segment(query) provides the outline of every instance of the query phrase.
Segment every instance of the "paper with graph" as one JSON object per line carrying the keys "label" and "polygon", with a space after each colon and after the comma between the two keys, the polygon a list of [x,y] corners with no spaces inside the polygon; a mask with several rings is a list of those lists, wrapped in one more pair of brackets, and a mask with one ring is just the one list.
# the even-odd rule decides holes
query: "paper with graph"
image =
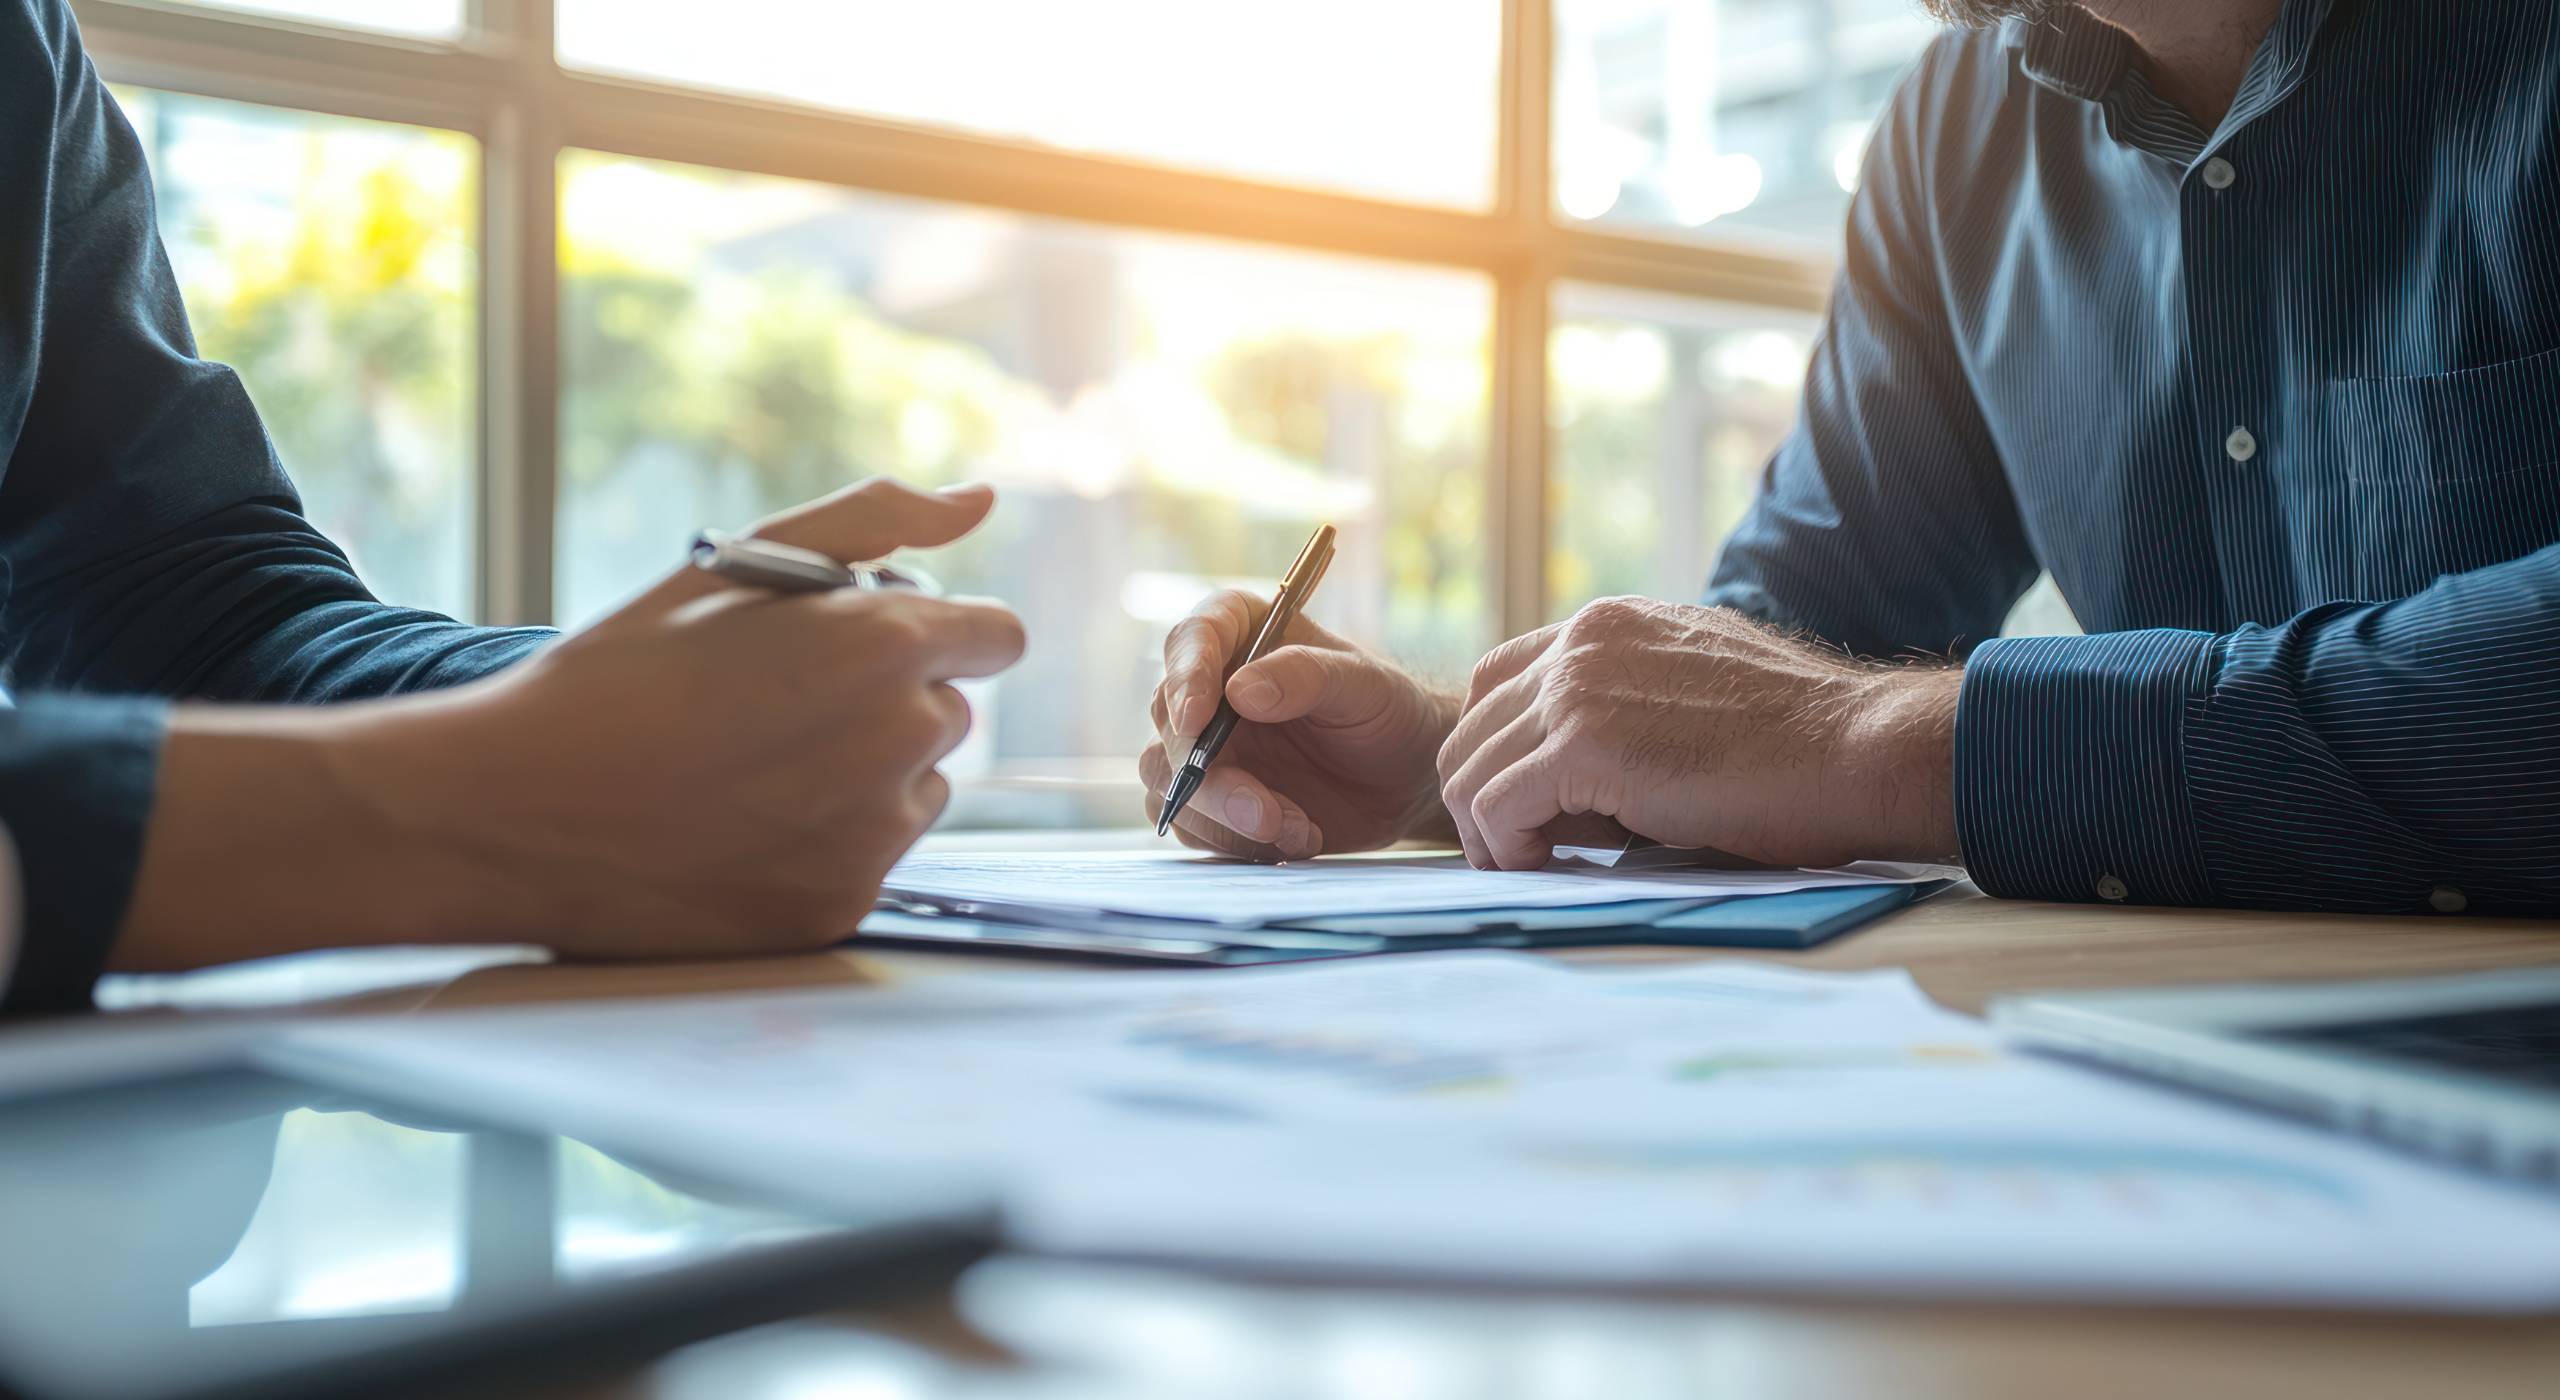
{"label": "paper with graph", "polygon": [[808,1198],[858,1194],[872,1173],[977,1173],[1002,1192],[1018,1239],[1032,1247],[1323,1271],[1987,1295],[2135,1296],[2502,1309],[2560,1306],[2560,1200],[2458,1175],[2351,1139],[2002,1051],[1979,1022],[1936,1009],[1898,972],[1813,975],[1736,962],[1632,972],[1584,971],[1514,954],[1460,953],[1267,972],[947,975],[887,989],[370,1022],[296,1030],[279,1048],[297,1070],[526,1120],[638,1155]]}

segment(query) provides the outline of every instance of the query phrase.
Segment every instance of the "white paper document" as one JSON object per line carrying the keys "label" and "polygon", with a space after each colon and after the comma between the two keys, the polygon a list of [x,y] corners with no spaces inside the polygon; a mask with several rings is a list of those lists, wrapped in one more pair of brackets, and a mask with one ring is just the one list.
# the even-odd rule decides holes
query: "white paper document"
{"label": "white paper document", "polygon": [[[1689,848],[1665,846],[1634,837],[1624,843],[1597,846],[1561,845],[1554,847],[1551,857],[1558,863],[1627,871],[1661,867],[1748,869],[1751,863],[1712,848]],[[1948,878],[1962,875],[1960,869]]]}
{"label": "white paper document", "polygon": [[1919,882],[1962,875],[1945,867],[1868,862],[1837,869],[1724,871],[1693,868],[1616,870],[1562,866],[1523,872],[1476,870],[1456,856],[1356,856],[1267,865],[1173,853],[966,854],[918,852],[895,865],[885,883],[890,894],[950,906],[992,910],[1036,908],[1186,920],[1240,927],[1348,915],[1559,907],[1685,898],[1706,899],[1854,885]]}
{"label": "white paper document", "polygon": [[1016,1239],[1029,1247],[1326,1272],[1955,1295],[2175,1298],[2501,1310],[2560,1308],[2560,1198],[2463,1175],[2349,1138],[2002,1050],[1980,1022],[1937,1009],[1901,973],[1810,974],[1732,962],[1653,971],[1585,971],[1515,954],[1454,953],[1308,968],[1221,972],[950,975],[884,988],[323,1024],[292,1030],[272,1050],[291,1070],[584,1137],[612,1150],[821,1202],[915,1170],[985,1181],[1003,1196]]}

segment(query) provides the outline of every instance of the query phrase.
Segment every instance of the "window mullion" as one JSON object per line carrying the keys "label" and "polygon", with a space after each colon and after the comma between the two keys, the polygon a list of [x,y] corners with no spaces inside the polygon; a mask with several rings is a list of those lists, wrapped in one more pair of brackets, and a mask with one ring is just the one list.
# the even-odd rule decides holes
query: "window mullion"
{"label": "window mullion", "polygon": [[552,622],[559,438],[560,362],[558,338],[557,189],[559,123],[552,105],[552,0],[473,0],[470,15],[476,32],[505,56],[509,79],[489,116],[483,155],[480,332],[481,436],[478,573],[480,613],[484,622],[517,624]]}
{"label": "window mullion", "polygon": [[1495,614],[1500,636],[1515,636],[1541,625],[1546,612],[1547,486],[1549,462],[1547,347],[1550,292],[1560,241],[1549,203],[1552,20],[1550,0],[1504,0],[1498,215],[1512,226],[1525,253],[1498,281],[1493,356],[1492,440],[1486,498],[1492,519]]}

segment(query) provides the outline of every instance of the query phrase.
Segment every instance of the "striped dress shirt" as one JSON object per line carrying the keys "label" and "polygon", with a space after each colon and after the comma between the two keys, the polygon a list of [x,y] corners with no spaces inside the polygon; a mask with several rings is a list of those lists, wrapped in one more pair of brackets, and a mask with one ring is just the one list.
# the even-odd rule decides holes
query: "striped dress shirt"
{"label": "striped dress shirt", "polygon": [[[2011,897],[2351,910],[2560,912],[2560,7],[2550,0],[2287,0],[2220,124],[2209,132],[2153,90],[2127,37],[2082,13],[1941,38],[1896,95],[1870,147],[1831,311],[1806,382],[1802,416],[1717,565],[1707,598],[1871,655],[1949,654],[1966,661],[1957,722],[1957,818],[1964,858],[1984,890]],[[2038,569],[2048,569],[2090,636],[1991,639]]]}

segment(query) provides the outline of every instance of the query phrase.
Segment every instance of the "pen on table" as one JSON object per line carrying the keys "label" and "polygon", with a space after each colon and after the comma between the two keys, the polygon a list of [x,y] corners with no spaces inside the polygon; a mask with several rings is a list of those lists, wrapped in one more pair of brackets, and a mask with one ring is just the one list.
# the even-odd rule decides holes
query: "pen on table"
{"label": "pen on table", "polygon": [[896,569],[876,562],[847,565],[813,550],[705,530],[697,535],[690,551],[691,566],[736,583],[787,593],[820,592],[843,588],[899,588],[932,594],[940,591],[922,571]]}
{"label": "pen on table", "polygon": [[[1228,667],[1227,676],[1278,648],[1290,624],[1305,605],[1329,565],[1334,552],[1335,526],[1321,525],[1284,576],[1266,618],[1247,649]],[[1156,830],[1159,837],[1168,831],[1174,819],[1200,786],[1208,769],[1241,718],[1223,695],[1223,677],[1221,696],[1214,715],[1196,741],[1186,761],[1174,775],[1165,795]]]}

